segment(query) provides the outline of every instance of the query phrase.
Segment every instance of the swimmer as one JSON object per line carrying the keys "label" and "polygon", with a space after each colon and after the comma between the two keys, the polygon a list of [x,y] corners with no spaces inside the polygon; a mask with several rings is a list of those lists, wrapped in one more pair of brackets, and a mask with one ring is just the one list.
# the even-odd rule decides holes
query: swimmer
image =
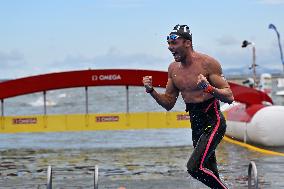
{"label": "swimmer", "polygon": [[220,109],[219,100],[226,103],[232,103],[234,99],[232,92],[228,83],[222,73],[222,69],[220,63],[212,57],[195,51],[192,45],[192,35],[188,25],[176,25],[173,30],[167,37],[168,48],[172,54],[175,60],[168,66],[168,79],[166,89],[164,94],[159,93],[152,87],[152,76],[144,76],[142,81],[147,92],[163,107],[168,111],[173,108],[180,93],[186,105],[186,111],[189,113],[192,131],[192,137],[194,149],[192,154],[189,159],[187,165],[187,171],[193,178],[197,179],[209,187],[216,189],[222,189],[227,188],[219,177],[215,152],[216,148],[224,136],[226,129],[226,123],[223,115]]}

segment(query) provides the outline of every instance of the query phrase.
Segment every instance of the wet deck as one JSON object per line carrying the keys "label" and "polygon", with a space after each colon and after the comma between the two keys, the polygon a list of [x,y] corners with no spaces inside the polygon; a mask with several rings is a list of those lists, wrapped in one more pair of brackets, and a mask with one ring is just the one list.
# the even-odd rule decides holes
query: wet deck
{"label": "wet deck", "polygon": [[[137,180],[116,180],[102,179],[99,181],[98,188],[101,189],[178,189],[207,189],[207,187],[200,183],[196,181],[189,178],[187,179],[182,178],[180,179],[175,178],[173,179],[167,178],[169,179],[159,179]],[[67,188],[70,189],[94,189],[94,184],[90,178],[79,178],[81,179],[71,178],[73,179],[68,178],[60,181],[53,180],[52,188],[59,189]],[[10,180],[5,183],[1,182],[1,189],[21,188],[23,189],[28,188],[45,189],[47,188],[47,185],[41,182],[35,182],[28,185],[26,183],[24,188],[23,187],[22,183],[26,181],[19,179],[15,181]]]}

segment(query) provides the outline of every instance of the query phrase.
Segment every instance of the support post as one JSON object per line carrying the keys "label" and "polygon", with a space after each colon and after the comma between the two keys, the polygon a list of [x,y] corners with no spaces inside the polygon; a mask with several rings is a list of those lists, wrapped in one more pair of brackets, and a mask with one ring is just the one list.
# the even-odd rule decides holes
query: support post
{"label": "support post", "polygon": [[94,189],[98,189],[98,165],[95,165],[94,176]]}
{"label": "support post", "polygon": [[129,87],[127,84],[126,89],[126,113],[129,113]]}
{"label": "support post", "polygon": [[44,115],[48,114],[47,113],[46,102],[46,91],[43,91],[44,103]]}
{"label": "support post", "polygon": [[[258,189],[258,177],[256,165],[254,161],[251,161],[249,165],[248,172],[248,189],[250,189],[255,188],[253,189]],[[254,187],[252,187],[252,171],[254,176],[253,178],[254,180]]]}
{"label": "support post", "polygon": [[52,168],[49,164],[47,171],[47,189],[52,189]]}
{"label": "support post", "polygon": [[85,90],[85,108],[86,112],[84,113],[88,114],[89,112],[89,106],[88,93],[88,88],[86,85]]}
{"label": "support post", "polygon": [[4,114],[4,99],[1,99],[1,115],[3,118]]}

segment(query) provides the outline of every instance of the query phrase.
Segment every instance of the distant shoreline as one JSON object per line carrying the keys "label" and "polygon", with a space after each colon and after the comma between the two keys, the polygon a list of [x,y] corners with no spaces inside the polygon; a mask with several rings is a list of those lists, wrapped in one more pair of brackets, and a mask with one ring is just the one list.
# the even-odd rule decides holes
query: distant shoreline
{"label": "distant shoreline", "polygon": [[[227,80],[244,80],[250,77],[254,77],[252,75],[244,74],[246,75],[242,74],[240,75],[225,75]],[[271,74],[272,78],[272,79],[279,78],[284,78],[284,74],[283,74],[277,73],[279,74]],[[0,79],[0,82],[8,81],[9,80],[14,80],[12,79]],[[260,74],[258,74],[257,77],[258,79],[260,76]],[[14,79],[25,78],[23,77],[18,77],[20,78],[16,78]]]}
{"label": "distant shoreline", "polygon": [[[225,75],[228,80],[232,80],[247,79],[249,77],[254,77],[251,75]],[[278,74],[271,74],[272,79],[279,78],[284,78],[284,74],[280,74],[280,73]],[[260,74],[257,74],[258,79],[260,76]]]}

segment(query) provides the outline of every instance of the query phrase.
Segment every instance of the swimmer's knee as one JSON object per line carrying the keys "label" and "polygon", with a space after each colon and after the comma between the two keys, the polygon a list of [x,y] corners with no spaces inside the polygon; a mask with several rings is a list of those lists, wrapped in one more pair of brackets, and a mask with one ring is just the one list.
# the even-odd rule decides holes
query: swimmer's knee
{"label": "swimmer's knee", "polygon": [[196,169],[188,169],[187,171],[189,175],[192,175],[190,176],[196,179],[198,179],[198,170]]}
{"label": "swimmer's knee", "polygon": [[198,167],[196,163],[195,165],[192,161],[189,161],[187,164],[187,172],[191,175],[198,171]]}
{"label": "swimmer's knee", "polygon": [[188,169],[187,170],[188,174],[191,174],[189,175],[194,176],[196,172],[196,170]]}

